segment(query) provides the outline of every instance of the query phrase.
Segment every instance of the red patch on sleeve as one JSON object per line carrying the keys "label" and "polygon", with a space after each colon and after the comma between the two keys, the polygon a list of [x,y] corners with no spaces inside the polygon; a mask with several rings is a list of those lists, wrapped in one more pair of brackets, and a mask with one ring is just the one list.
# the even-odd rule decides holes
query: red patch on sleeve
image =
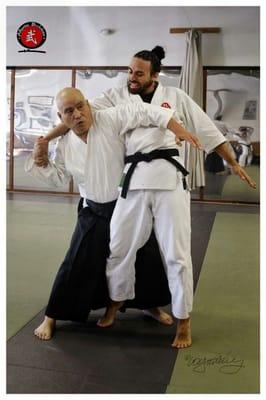
{"label": "red patch on sleeve", "polygon": [[161,105],[161,107],[167,108],[171,109],[171,105],[170,107],[169,103],[165,102],[164,101]]}

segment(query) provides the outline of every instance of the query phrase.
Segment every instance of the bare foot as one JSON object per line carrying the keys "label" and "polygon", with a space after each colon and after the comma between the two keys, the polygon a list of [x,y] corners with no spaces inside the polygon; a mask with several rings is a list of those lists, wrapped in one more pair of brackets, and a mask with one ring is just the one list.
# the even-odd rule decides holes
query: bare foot
{"label": "bare foot", "polygon": [[97,325],[98,326],[104,328],[106,328],[112,326],[114,323],[116,313],[123,304],[125,302],[119,302],[111,301],[110,306],[108,306],[105,313],[103,317],[98,320]]}
{"label": "bare foot", "polygon": [[151,308],[147,310],[143,310],[143,313],[148,316],[156,320],[164,325],[168,325],[168,326],[173,324],[173,318],[168,314],[159,308]]}
{"label": "bare foot", "polygon": [[56,321],[57,320],[45,316],[45,318],[44,320],[38,328],[34,330],[34,335],[38,337],[39,339],[44,340],[50,340],[52,337],[55,329]]}
{"label": "bare foot", "polygon": [[191,326],[190,321],[191,321],[190,317],[186,319],[179,319],[177,326],[176,335],[174,340],[171,347],[180,348],[178,349],[190,347],[192,343],[191,332]]}

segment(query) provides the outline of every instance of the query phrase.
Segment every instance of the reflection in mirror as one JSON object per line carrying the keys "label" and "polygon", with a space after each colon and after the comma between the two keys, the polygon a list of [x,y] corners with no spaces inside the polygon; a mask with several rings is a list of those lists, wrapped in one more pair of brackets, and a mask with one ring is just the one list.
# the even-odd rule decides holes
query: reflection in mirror
{"label": "reflection in mirror", "polygon": [[[206,185],[204,189],[204,199],[259,202],[259,175],[260,153],[259,112],[259,68],[217,69],[212,68],[207,70],[207,94],[206,109],[207,113],[229,142],[231,150],[237,160],[257,183],[257,190],[251,189],[237,177],[230,175],[230,168],[214,153],[207,156],[205,165],[206,173]],[[23,161],[33,147],[34,142],[37,136],[45,134],[58,122],[54,102],[55,93],[63,87],[71,85],[71,70],[17,69],[15,77],[15,121],[14,176],[15,188],[36,189],[40,188],[49,190],[37,182],[28,181],[29,177],[24,174]],[[87,69],[76,71],[76,87],[80,88],[89,99],[99,96],[105,90],[120,86],[127,81],[127,68],[107,69]],[[159,81],[165,86],[179,87],[180,69],[164,67],[159,75]],[[7,102],[10,103],[11,71],[7,71]],[[7,132],[7,164],[9,160],[9,132]],[[197,188],[192,194],[192,198],[199,198],[199,192]],[[9,169],[7,165],[7,180]],[[51,145],[51,152],[55,146]],[[77,191],[76,184],[73,191]]]}
{"label": "reflection in mirror", "polygon": [[[21,70],[17,69],[15,77],[15,110],[14,131],[15,135],[14,148],[14,189],[29,189],[48,190],[64,192],[68,192],[68,185],[61,188],[50,187],[36,180],[24,172],[24,164],[26,159],[32,151],[36,138],[47,133],[53,126],[59,122],[56,107],[54,103],[55,94],[64,86],[70,86],[71,80],[71,71],[30,69],[26,70]],[[50,152],[53,153],[55,142],[50,145]]]}
{"label": "reflection in mirror", "polygon": [[181,70],[180,68],[178,69],[162,69],[162,70],[159,74],[159,79],[160,83],[164,86],[168,86],[179,87],[179,83]]}
{"label": "reflection in mirror", "polygon": [[122,85],[126,82],[127,76],[127,70],[124,71],[112,69],[113,70],[107,69],[100,70],[94,69],[88,70],[78,70],[76,74],[76,87],[82,91],[87,97],[89,99],[99,96],[105,91],[112,88],[118,87]]}
{"label": "reflection in mirror", "polygon": [[9,187],[9,173],[10,153],[10,120],[11,110],[10,106],[11,96],[11,71],[7,71],[6,75],[7,83],[7,88],[6,92],[7,96],[6,101],[7,99],[7,110],[8,110],[7,115],[7,119],[6,145],[6,186]]}
{"label": "reflection in mirror", "polygon": [[256,182],[258,186],[256,190],[250,188],[236,176],[232,176],[230,169],[226,164],[216,153],[212,153],[207,156],[205,161],[206,183],[204,190],[204,199],[230,200],[244,202],[259,202],[259,177],[260,155],[259,109],[259,88],[260,82],[258,69],[218,70],[207,70],[207,92],[206,111],[209,116],[228,141],[232,153],[239,163]]}

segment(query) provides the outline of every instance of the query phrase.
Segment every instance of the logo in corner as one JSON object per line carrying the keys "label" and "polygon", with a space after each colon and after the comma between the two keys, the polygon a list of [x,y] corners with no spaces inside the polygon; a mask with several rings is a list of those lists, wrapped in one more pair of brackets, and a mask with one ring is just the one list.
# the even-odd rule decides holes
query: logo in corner
{"label": "logo in corner", "polygon": [[161,107],[167,108],[171,109],[171,107],[168,102],[163,102],[161,105]]}
{"label": "logo in corner", "polygon": [[46,51],[36,50],[34,49],[36,49],[43,45],[46,40],[47,36],[45,28],[40,24],[36,22],[26,22],[18,28],[17,33],[17,39],[20,44],[21,45],[27,49],[28,50],[21,50],[17,52],[33,52],[46,53]]}

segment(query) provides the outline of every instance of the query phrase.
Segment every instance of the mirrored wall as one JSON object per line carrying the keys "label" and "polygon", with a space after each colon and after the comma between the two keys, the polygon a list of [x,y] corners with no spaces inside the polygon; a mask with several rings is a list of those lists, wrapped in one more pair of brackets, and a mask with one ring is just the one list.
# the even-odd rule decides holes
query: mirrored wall
{"label": "mirrored wall", "polygon": [[[7,155],[7,162],[13,164],[12,172],[13,176],[13,188],[20,190],[26,189],[31,190],[51,190],[50,187],[36,180],[24,172],[24,166],[26,158],[31,154],[36,138],[45,134],[59,122],[54,100],[55,94],[64,86],[71,86],[71,71],[31,69],[19,69],[15,71],[14,122],[14,147],[10,155],[10,149]],[[53,191],[69,191],[68,186],[61,188],[52,188]],[[51,141],[50,152],[54,151],[55,143]],[[11,138],[10,131],[7,140],[7,148]],[[10,79],[11,71],[7,71],[9,81]],[[7,171],[12,171],[7,164]]]}
{"label": "mirrored wall", "polygon": [[259,202],[260,184],[260,132],[259,121],[260,77],[258,69],[236,68],[232,69],[228,68],[218,69],[213,68],[207,70],[206,111],[217,127],[229,142],[232,152],[239,163],[257,183],[257,190],[252,189],[235,176],[231,175],[229,166],[215,152],[206,157],[205,166],[206,186],[204,189],[204,199],[229,200],[243,202]]}
{"label": "mirrored wall", "polygon": [[[6,178],[7,186],[9,186],[10,176],[10,147],[14,147],[10,145],[10,131],[11,111],[11,71],[7,71],[6,74],[6,93],[7,111],[6,115],[7,121],[6,127],[7,125],[6,140]],[[11,148],[11,152],[12,154],[12,150]]]}
{"label": "mirrored wall", "polygon": [[[126,82],[127,76],[127,67],[108,68],[98,67],[84,69],[65,68],[7,69],[7,90],[8,116],[9,122],[14,115],[14,128],[8,130],[6,139],[7,177],[7,190],[25,190],[50,192],[77,193],[78,189],[75,183],[62,188],[49,187],[32,178],[24,172],[24,162],[31,152],[36,138],[46,133],[59,122],[55,105],[55,95],[64,86],[75,86],[82,90],[89,100],[98,96],[105,90],[119,86]],[[260,134],[259,127],[259,91],[260,81],[258,68],[249,69],[245,68],[205,68],[204,72],[205,82],[204,102],[206,106],[206,111],[217,127],[225,136],[230,143],[232,151],[239,162],[257,182],[258,188],[254,191],[236,177],[230,174],[230,168],[214,153],[206,157],[205,164],[206,185],[202,188],[196,188],[192,193],[192,199],[210,201],[259,203]],[[168,86],[178,87],[181,68],[166,67],[160,72],[159,80],[163,85]],[[49,152],[53,154],[56,143],[51,143]],[[12,93],[14,99],[13,104],[14,108],[12,112]],[[14,82],[12,86],[12,75]]]}

